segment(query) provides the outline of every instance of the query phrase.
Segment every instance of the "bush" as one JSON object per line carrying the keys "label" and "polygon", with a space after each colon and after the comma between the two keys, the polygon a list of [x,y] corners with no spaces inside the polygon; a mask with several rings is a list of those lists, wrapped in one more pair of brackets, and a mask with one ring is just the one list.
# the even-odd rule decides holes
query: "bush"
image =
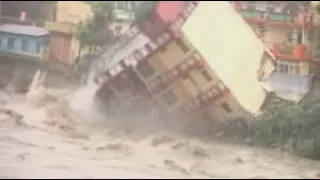
{"label": "bush", "polygon": [[[249,123],[246,128],[241,128],[242,132],[237,137],[244,137],[244,141],[252,145],[267,147],[274,147],[297,154],[297,155],[314,159],[320,159],[320,103],[304,103],[301,105],[285,104],[277,105],[260,117]],[[234,129],[234,131],[238,133],[240,129]]]}

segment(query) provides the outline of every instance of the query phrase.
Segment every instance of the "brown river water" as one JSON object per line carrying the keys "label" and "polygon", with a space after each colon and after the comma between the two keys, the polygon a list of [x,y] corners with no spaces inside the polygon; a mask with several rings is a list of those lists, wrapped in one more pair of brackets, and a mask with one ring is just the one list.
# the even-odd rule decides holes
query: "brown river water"
{"label": "brown river water", "polygon": [[144,134],[137,131],[129,133],[117,127],[107,126],[96,126],[83,120],[83,115],[72,110],[67,101],[63,97],[62,93],[54,93],[56,98],[44,98],[46,102],[36,106],[23,96],[1,93],[2,108],[9,108],[22,114],[24,118],[18,121],[6,115],[0,115],[0,178],[7,178],[309,178],[320,178],[320,162],[303,159],[275,151],[237,145],[230,145],[215,141],[209,142],[201,141],[195,138],[189,138],[159,131],[152,133]]}

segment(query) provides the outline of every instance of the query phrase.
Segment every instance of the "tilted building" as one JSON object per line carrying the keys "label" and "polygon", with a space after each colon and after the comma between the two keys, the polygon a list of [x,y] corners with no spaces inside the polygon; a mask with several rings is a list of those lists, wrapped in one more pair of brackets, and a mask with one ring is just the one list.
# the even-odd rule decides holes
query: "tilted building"
{"label": "tilted building", "polygon": [[264,88],[265,81],[274,70],[274,56],[264,45],[249,26],[228,2],[174,1],[158,1],[151,6],[145,17],[136,22],[128,31],[121,40],[102,53],[96,71],[96,82],[101,86],[97,95],[105,106],[108,113],[143,112],[154,108],[165,114],[181,114],[185,117],[204,116],[219,119],[223,119],[238,113],[246,111],[254,114],[259,113],[268,93]]}

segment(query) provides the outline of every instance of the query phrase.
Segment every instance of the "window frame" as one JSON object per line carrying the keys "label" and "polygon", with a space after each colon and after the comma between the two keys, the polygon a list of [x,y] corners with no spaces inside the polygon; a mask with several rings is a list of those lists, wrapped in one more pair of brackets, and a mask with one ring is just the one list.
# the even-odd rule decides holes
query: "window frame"
{"label": "window frame", "polygon": [[[16,38],[11,36],[8,36],[7,41],[7,48],[12,49],[14,49],[15,45]],[[11,40],[13,41],[10,41]]]}
{"label": "window frame", "polygon": [[[175,105],[179,100],[178,96],[173,92],[171,88],[169,89],[168,89],[164,91],[160,94],[158,99],[160,100],[162,105],[166,106],[170,106],[170,107]],[[171,97],[174,97],[174,99],[173,101],[171,100],[166,99],[165,101],[163,97],[168,97],[168,95],[174,95]]]}
{"label": "window frame", "polygon": [[226,102],[225,102],[221,104],[222,109],[227,113],[232,113],[233,111],[233,110],[230,105]]}
{"label": "window frame", "polygon": [[[299,75],[300,71],[300,67],[298,63],[292,63],[288,62],[278,61],[276,64],[276,72],[283,73],[290,75]],[[281,66],[285,67],[286,65],[287,71],[288,72],[285,72],[281,70]]]}
{"label": "window frame", "polygon": [[[156,73],[156,71],[149,62],[150,61],[147,61],[143,62],[136,67],[137,70],[141,77],[145,80],[147,80],[154,76]],[[147,70],[144,68],[148,68],[146,69],[150,72],[146,74],[144,74],[146,73],[141,71]]]}
{"label": "window frame", "polygon": [[207,81],[205,82],[209,82],[213,81],[213,77],[206,68],[202,69],[200,71],[201,76]]}
{"label": "window frame", "polygon": [[190,52],[191,48],[190,50],[190,46],[189,48],[188,45],[182,40],[184,39],[179,38],[175,40],[175,44],[178,46],[182,53],[186,54],[186,53]]}
{"label": "window frame", "polygon": [[21,42],[21,50],[24,52],[29,52],[30,51],[29,44],[29,40],[27,39],[22,39]]}
{"label": "window frame", "polygon": [[120,25],[115,25],[114,30],[116,35],[117,35],[121,34],[123,27]]}

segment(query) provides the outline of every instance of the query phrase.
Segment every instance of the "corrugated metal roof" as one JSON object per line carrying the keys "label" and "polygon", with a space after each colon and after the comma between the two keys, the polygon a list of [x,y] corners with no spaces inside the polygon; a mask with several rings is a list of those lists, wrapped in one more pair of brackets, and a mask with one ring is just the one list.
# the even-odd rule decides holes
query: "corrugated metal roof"
{"label": "corrugated metal roof", "polygon": [[33,26],[27,26],[11,24],[5,24],[0,26],[0,32],[10,33],[15,34],[27,35],[34,36],[40,36],[49,34],[49,31],[47,29]]}

